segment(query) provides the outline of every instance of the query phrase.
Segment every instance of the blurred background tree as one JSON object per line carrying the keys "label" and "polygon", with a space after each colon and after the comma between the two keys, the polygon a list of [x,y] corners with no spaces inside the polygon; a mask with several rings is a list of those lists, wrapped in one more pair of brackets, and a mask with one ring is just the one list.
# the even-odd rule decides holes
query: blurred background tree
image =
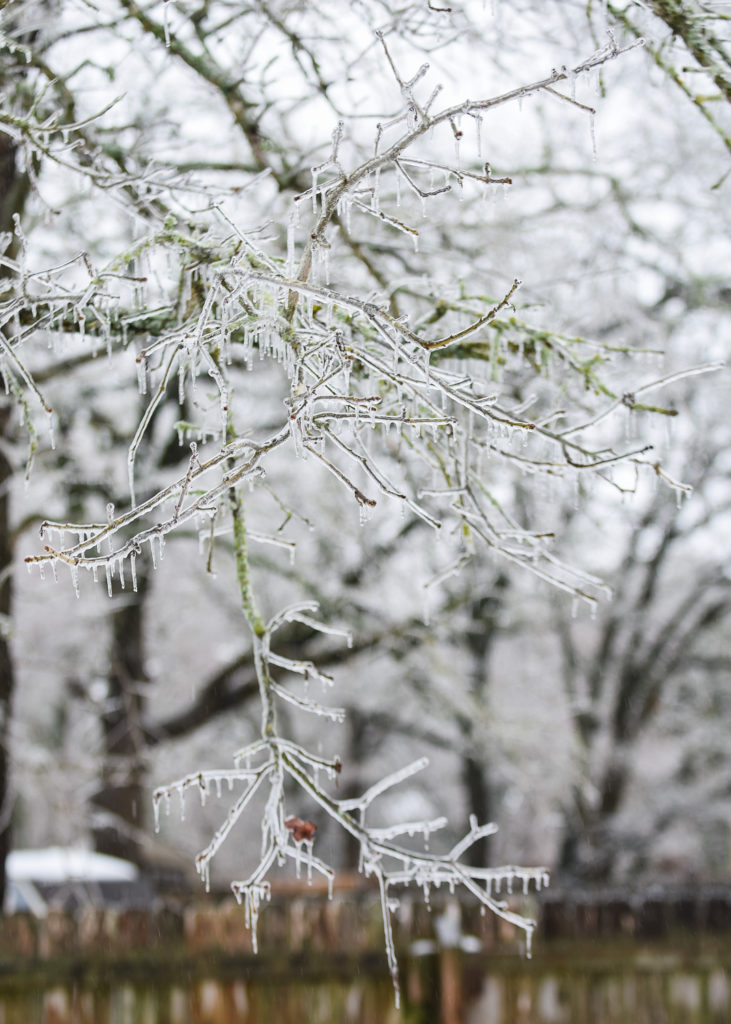
{"label": "blurred background tree", "polygon": [[[103,356],[109,325],[73,298],[73,315],[56,324],[68,347],[32,358],[35,381],[53,391],[58,452],[43,451],[29,492],[13,484],[14,534],[41,505],[61,521],[103,520],[106,504],[125,505],[128,481],[117,467],[145,400],[118,389],[130,375],[129,349],[201,303],[194,268],[207,258],[202,226],[208,202],[235,202],[240,225],[269,223],[266,244],[285,258],[291,198],[312,190],[312,167],[328,160],[332,127],[346,116],[353,160],[367,158],[376,121],[399,111],[391,74],[372,30],[383,30],[399,67],[416,67],[414,53],[426,51],[446,98],[497,94],[580,62],[614,30],[620,45],[643,35],[646,45],[584,78],[491,111],[478,149],[479,122],[455,126],[445,167],[461,160],[463,201],[433,197],[416,252],[399,224],[422,202],[403,175],[383,176],[380,201],[351,221],[339,216],[329,263],[334,282],[346,253],[356,289],[444,334],[501,298],[518,275],[523,289],[481,332],[446,350],[449,368],[484,368],[511,405],[535,419],[564,385],[580,385],[620,415],[601,424],[607,446],[639,450],[649,433],[658,449],[642,458],[659,466],[656,491],[625,468],[601,470],[595,487],[565,464],[540,477],[515,473],[490,493],[511,514],[555,534],[562,561],[598,572],[616,592],[592,619],[545,584],[526,584],[522,569],[475,550],[442,560],[422,519],[387,509],[364,529],[343,521],[340,497],[318,478],[316,512],[330,527],[312,537],[300,522],[296,567],[268,545],[251,553],[270,607],[303,592],[355,631],[352,650],[293,622],[280,637],[280,652],[347,676],[348,724],[341,727],[342,785],[354,794],[408,750],[431,745],[442,781],[439,794],[413,786],[409,796],[421,815],[452,801],[503,826],[501,837],[472,851],[481,858],[539,859],[583,880],[627,879],[639,872],[719,877],[728,871],[727,616],[728,465],[724,418],[726,376],[688,378],[646,398],[682,411],[679,423],[641,411],[642,387],[685,366],[725,359],[728,333],[728,101],[727,16],[713,4],[497,4],[493,13],[467,3],[442,12],[421,4],[347,6],[335,20],[330,6],[277,4],[106,4],[103,14],[60,0],[47,11],[22,1],[4,5],[3,229],[7,274],[27,243],[33,268],[86,254],[96,268],[126,251],[117,271],[130,281],[164,271],[135,247],[143,234],[164,233],[174,190],[188,189],[190,229],[174,304],[126,318],[118,369]],[[146,810],[149,785],[241,739],[229,713],[236,707],[258,728],[257,685],[231,582],[212,578],[176,550],[180,570],[139,571],[137,593],[115,591],[111,602],[82,587],[81,619],[66,598],[23,578],[16,608],[4,608],[21,687],[13,728],[15,818],[22,842],[69,841],[88,829],[100,849],[143,861],[153,855]],[[137,454],[140,487],[184,473],[189,451],[178,447],[174,423],[197,423],[198,409],[179,406],[173,381]],[[271,410],[285,393],[281,375],[256,372],[261,392],[247,394],[261,424],[276,422]],[[8,479],[25,475],[24,439],[15,418],[7,429]],[[469,181],[485,161],[512,185],[492,185],[486,202]],[[211,828],[202,810],[182,841],[195,851]],[[8,346],[28,326],[7,301]],[[498,437],[483,453],[488,476],[506,445]],[[272,474],[277,493],[295,494],[300,482]],[[697,828],[692,844],[677,826],[692,818]],[[8,653],[4,690],[9,705],[12,675]],[[87,340],[77,337],[81,309]]]}

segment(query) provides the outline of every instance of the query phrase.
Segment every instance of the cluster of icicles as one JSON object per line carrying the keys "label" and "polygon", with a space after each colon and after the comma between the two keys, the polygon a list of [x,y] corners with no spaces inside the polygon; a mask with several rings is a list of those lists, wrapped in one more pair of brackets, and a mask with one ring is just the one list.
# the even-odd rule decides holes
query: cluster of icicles
{"label": "cluster of icicles", "polygon": [[[248,878],[230,883],[235,897],[244,907],[247,927],[251,929],[253,950],[258,949],[257,924],[261,903],[271,898],[270,868],[293,861],[298,878],[304,866],[308,883],[316,872],[327,880],[328,898],[332,899],[335,870],[314,853],[316,824],[289,817],[285,809],[285,781],[294,782],[305,797],[360,843],[360,873],[378,881],[386,951],[398,1006],[399,982],[391,916],[400,906],[392,891],[415,885],[422,891],[424,901],[429,904],[432,890],[447,886],[451,894],[461,885],[481,904],[482,912],[489,909],[524,932],[528,956],[535,922],[512,910],[500,893],[528,895],[531,885],[537,891],[549,883],[547,868],[508,866],[481,869],[462,862],[463,855],[477,841],[496,832],[496,825],[479,825],[473,816],[468,833],[443,856],[428,852],[429,836],[448,824],[444,818],[406,822],[386,828],[366,826],[366,812],[376,798],[424,768],[428,762],[424,757],[379,781],[358,798],[335,800],[319,781],[321,771],[331,783],[342,771],[339,757],[329,760],[312,754],[292,741],[274,737],[257,741],[235,754],[234,768],[193,773],[154,791],[155,827],[159,830],[161,806],[169,815],[173,797],[178,799],[181,817],[185,816],[185,795],[188,790],[197,791],[203,805],[213,791],[218,798],[225,791],[238,794],[207,847],[196,858],[197,870],[209,889],[211,862],[257,793],[268,792],[261,818],[261,844],[258,863]],[[424,837],[424,853],[399,845],[398,837],[418,835]],[[308,831],[292,832],[291,821],[308,826]]]}
{"label": "cluster of icicles", "polygon": [[[94,582],[98,582],[100,571],[104,573],[109,597],[113,596],[113,580],[118,577],[121,589],[126,589],[125,563],[128,563],[132,589],[137,593],[138,586],[136,566],[136,558],[141,554],[143,542],[149,545],[152,565],[155,570],[165,553],[165,537],[162,531],[148,531],[148,535],[131,542],[119,551],[93,556],[85,555],[69,555],[63,550],[67,532],[75,536],[76,542],[68,550],[82,550],[88,546],[95,546],[95,539],[106,527],[93,524],[83,525],[44,522],[40,528],[41,539],[47,541],[46,549],[51,557],[45,558],[27,558],[26,563],[29,573],[36,565],[42,580],[46,578],[46,569],[49,564],[54,580],[58,581],[58,563],[68,566],[75,595],[80,597],[80,570],[91,572]],[[58,538],[60,551],[53,546],[54,535]]]}

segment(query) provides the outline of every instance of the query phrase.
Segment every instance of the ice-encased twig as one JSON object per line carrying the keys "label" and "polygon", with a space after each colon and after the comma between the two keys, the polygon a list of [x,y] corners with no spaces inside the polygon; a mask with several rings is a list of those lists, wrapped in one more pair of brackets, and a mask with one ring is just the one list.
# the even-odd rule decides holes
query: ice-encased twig
{"label": "ice-encased twig", "polygon": [[255,794],[264,778],[272,771],[274,766],[272,762],[259,770],[244,793],[239,798],[229,812],[224,822],[215,833],[209,845],[196,856],[196,869],[204,880],[207,892],[210,886],[209,864],[224,841]]}
{"label": "ice-encased twig", "polygon": [[303,711],[340,723],[344,721],[346,713],[345,708],[341,707],[323,705],[316,701],[303,697],[299,697],[279,684],[272,682],[272,690],[282,699]]}
{"label": "ice-encased twig", "polygon": [[360,797],[341,801],[337,804],[339,811],[347,811],[365,809],[380,795],[388,789],[399,784],[425,768],[428,764],[428,758],[422,757],[407,765],[391,773],[367,789]]}
{"label": "ice-encased twig", "polygon": [[479,827],[476,817],[471,816],[470,821],[470,830],[452,849],[448,855],[449,861],[458,861],[464,852],[472,845],[479,840],[494,834],[498,831],[498,826],[492,822]]}
{"label": "ice-encased twig", "polygon": [[320,682],[325,687],[329,687],[333,685],[334,681],[333,677],[319,670],[313,661],[298,661],[281,656],[273,653],[269,653],[268,658],[269,663],[278,667],[283,668],[290,672],[304,676],[307,679],[311,678]]}
{"label": "ice-encased twig", "polygon": [[427,837],[433,832],[440,830],[448,825],[448,821],[444,816],[429,820],[419,820],[400,823],[396,825],[380,828],[369,827],[369,834],[377,841],[387,841],[405,835],[411,838],[418,833]]}

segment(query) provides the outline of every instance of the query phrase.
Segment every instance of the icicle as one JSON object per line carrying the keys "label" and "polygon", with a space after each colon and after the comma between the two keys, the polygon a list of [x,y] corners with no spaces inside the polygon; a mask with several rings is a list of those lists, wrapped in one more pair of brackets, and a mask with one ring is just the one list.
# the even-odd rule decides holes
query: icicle
{"label": "icicle", "polygon": [[163,23],[165,47],[168,51],[170,47],[170,34],[168,12],[168,6],[169,0],[163,0]]}
{"label": "icicle", "polygon": [[312,183],[312,212],[315,217],[317,214],[317,194],[318,174],[317,167],[311,167]]}
{"label": "icicle", "polygon": [[380,172],[380,168],[376,168],[374,175],[374,184],[372,193],[371,208],[375,213],[380,212],[380,197],[379,192]]}
{"label": "icicle", "polygon": [[79,572],[78,565],[79,564],[75,563],[70,566],[70,568],[72,583],[77,600],[80,596],[79,579]]}
{"label": "icicle", "polygon": [[362,528],[370,520],[373,514],[373,506],[359,500],[359,523]]}
{"label": "icicle", "polygon": [[590,130],[592,150],[592,157],[595,163],[598,159],[596,133],[596,116],[593,112],[589,114],[590,124]]}
{"label": "icicle", "polygon": [[108,595],[111,599],[113,593],[112,586],[112,576],[111,572],[110,563],[107,561],[105,565],[106,578]]}
{"label": "icicle", "polygon": [[295,260],[295,232],[297,216],[297,208],[296,203],[289,215],[287,230],[287,256],[286,271],[287,277],[292,278],[294,274]]}
{"label": "icicle", "polygon": [[160,797],[156,792],[153,796],[153,807],[154,829],[155,834],[159,834],[160,830]]}
{"label": "icicle", "polygon": [[139,355],[137,359],[136,364],[137,368],[138,388],[140,395],[145,396],[147,393],[147,374],[146,357],[143,355]]}
{"label": "icicle", "polygon": [[137,587],[136,564],[136,557],[134,553],[130,554],[130,568],[133,590],[136,594],[138,588]]}
{"label": "icicle", "polygon": [[121,555],[118,562],[119,574],[119,580],[121,589],[124,590],[125,588],[124,560],[125,559]]}
{"label": "icicle", "polygon": [[330,282],[330,272],[329,249],[323,247],[321,255],[321,263],[324,270],[324,276],[325,284],[329,286]]}

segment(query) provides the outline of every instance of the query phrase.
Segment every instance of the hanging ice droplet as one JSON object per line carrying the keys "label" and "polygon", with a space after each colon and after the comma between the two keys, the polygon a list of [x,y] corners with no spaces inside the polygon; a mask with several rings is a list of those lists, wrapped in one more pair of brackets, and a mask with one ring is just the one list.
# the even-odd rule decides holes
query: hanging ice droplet
{"label": "hanging ice droplet", "polygon": [[147,384],[146,361],[145,356],[139,356],[136,365],[137,366],[138,388],[140,395],[144,396],[147,392]]}
{"label": "hanging ice droplet", "polygon": [[297,214],[296,205],[291,211],[288,219],[287,234],[287,254],[286,273],[289,278],[293,277],[295,262],[295,233]]}
{"label": "hanging ice droplet", "polygon": [[318,176],[317,167],[311,168],[312,182],[312,209],[313,215],[317,215],[317,192]]}
{"label": "hanging ice droplet", "polygon": [[169,50],[170,46],[170,34],[168,12],[168,8],[169,0],[163,0],[163,23],[165,47]]}
{"label": "hanging ice droplet", "polygon": [[478,115],[474,118],[476,130],[477,156],[479,162],[482,163],[482,117]]}
{"label": "hanging ice droplet", "polygon": [[76,597],[79,598],[80,594],[79,583],[79,573],[78,564],[73,563],[70,567],[72,583]]}
{"label": "hanging ice droplet", "polygon": [[363,501],[359,501],[359,522],[362,527],[371,519],[373,512],[373,506]]}

